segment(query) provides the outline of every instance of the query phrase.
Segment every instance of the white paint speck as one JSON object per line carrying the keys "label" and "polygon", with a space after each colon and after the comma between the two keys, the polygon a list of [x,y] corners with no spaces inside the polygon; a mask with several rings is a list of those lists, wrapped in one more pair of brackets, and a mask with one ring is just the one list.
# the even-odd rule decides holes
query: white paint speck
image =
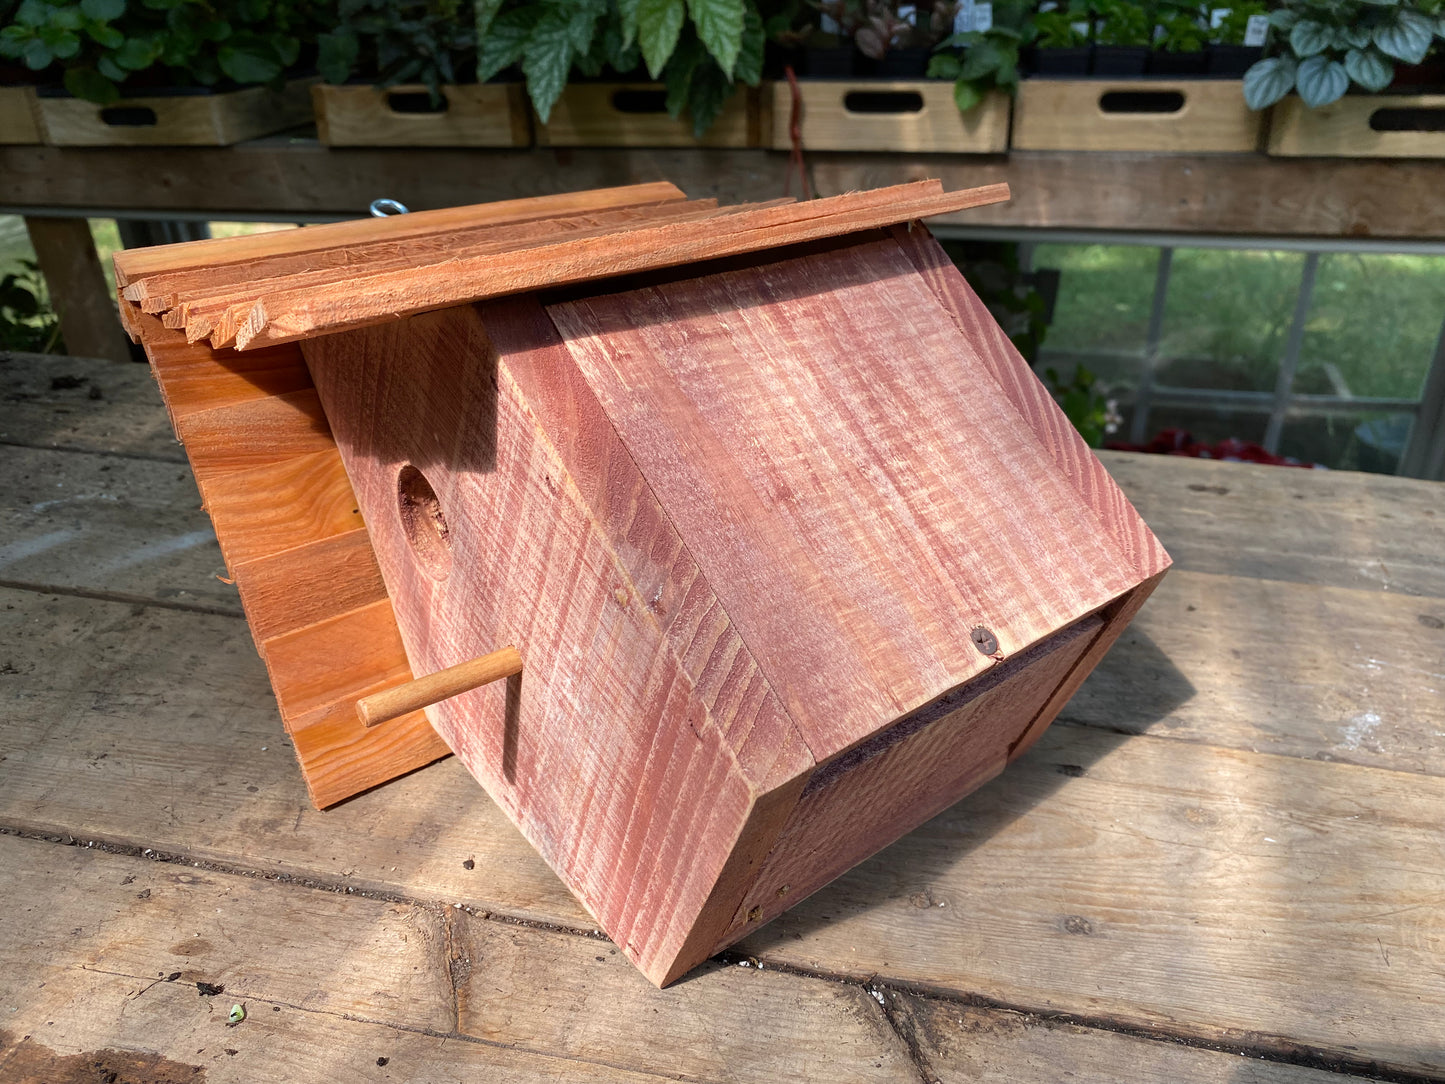
{"label": "white paint speck", "polygon": [[1374,737],[1374,733],[1382,720],[1380,715],[1374,712],[1363,712],[1353,717],[1348,724],[1341,728],[1342,739],[1336,746],[1352,750],[1364,748],[1377,752],[1382,751]]}

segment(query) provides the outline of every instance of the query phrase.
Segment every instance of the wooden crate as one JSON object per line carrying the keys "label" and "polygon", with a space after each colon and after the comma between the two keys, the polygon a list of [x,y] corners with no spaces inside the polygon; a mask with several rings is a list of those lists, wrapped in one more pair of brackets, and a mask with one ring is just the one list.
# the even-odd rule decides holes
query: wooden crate
{"label": "wooden crate", "polygon": [[[1333,103],[1314,109],[1307,108],[1298,97],[1290,96],[1272,108],[1267,153],[1278,156],[1445,158],[1445,95],[1349,95]],[[1420,125],[1414,130],[1396,128],[1401,123]]]}
{"label": "wooden crate", "polygon": [[[798,89],[801,102],[801,135],[804,148],[815,150],[964,153],[1004,153],[1008,147],[1010,99],[1004,92],[991,92],[977,108],[963,114],[954,102],[952,83],[938,80],[896,81],[799,80]],[[791,150],[789,122],[793,103],[792,89],[786,82],[776,82],[771,91],[773,125],[771,143],[774,150]]]}
{"label": "wooden crate", "polygon": [[[655,983],[668,983],[993,777],[1030,747],[1125,627],[1169,565],[1168,557],[919,220],[1004,199],[1004,185],[948,194],[929,181],[805,202],[722,209],[657,187],[599,192],[193,245],[117,260],[118,280],[173,408],[201,387],[253,397],[176,418],[293,735],[327,737],[302,757],[315,794],[349,788],[435,752],[417,718],[424,717],[626,954]],[[504,683],[453,683],[455,672],[499,653],[514,659]],[[305,549],[258,552],[290,531],[304,535]],[[377,696],[399,703],[390,722],[371,713]],[[400,723],[402,748],[377,743]],[[324,466],[324,491],[304,474]]]}
{"label": "wooden crate", "polygon": [[0,87],[0,144],[37,144],[42,142],[40,129],[36,117],[35,107],[36,95],[33,87],[23,86],[11,87]]}
{"label": "wooden crate", "polygon": [[446,105],[444,112],[417,111],[418,104],[425,110],[431,108],[426,87],[413,85],[391,87],[315,85],[311,90],[320,142],[333,146],[437,146],[524,147],[531,143],[530,116],[522,84],[488,84],[443,86]]}
{"label": "wooden crate", "polygon": [[[1011,146],[1019,150],[1220,153],[1242,153],[1258,150],[1262,116],[1246,107],[1240,81],[1152,79],[1111,81],[1030,79],[1022,82],[1015,102]],[[1169,111],[1152,111],[1169,106]]]}
{"label": "wooden crate", "polygon": [[665,108],[665,91],[661,84],[639,83],[586,83],[568,85],[554,106],[547,124],[536,120],[536,144],[547,146],[707,147],[746,148],[766,145],[768,130],[764,96],[758,88],[741,87],[727,103],[714,123],[700,140],[694,137],[690,120],[670,118]]}
{"label": "wooden crate", "polygon": [[36,103],[45,143],[56,146],[148,145],[229,145],[308,123],[312,118],[309,88],[314,79],[291,80],[280,92],[266,87],[251,87],[223,93],[140,96],[103,106],[73,97],[40,97]]}

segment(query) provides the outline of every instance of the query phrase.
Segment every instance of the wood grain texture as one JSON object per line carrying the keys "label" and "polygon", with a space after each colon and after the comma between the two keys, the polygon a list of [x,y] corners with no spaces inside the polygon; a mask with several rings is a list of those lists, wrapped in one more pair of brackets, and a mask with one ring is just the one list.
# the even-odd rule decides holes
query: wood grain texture
{"label": "wood grain texture", "polygon": [[[464,694],[428,709],[434,724],[468,768],[643,971],[657,983],[667,976],[746,822],[756,794],[704,698],[584,503],[472,309],[459,309],[307,343],[303,348],[336,430],[416,672],[433,672],[503,643],[518,644],[525,662],[521,679]],[[398,472],[410,463],[430,481],[446,520],[450,550],[444,571],[415,560],[397,505]]]}
{"label": "wood grain texture", "polygon": [[182,439],[243,602],[313,800],[320,808],[447,755],[449,751],[422,714],[408,714],[383,734],[369,735],[352,714],[343,720],[332,710],[340,701],[353,708],[357,697],[412,676],[356,502],[300,353],[293,347],[259,353],[253,363],[188,344],[150,315],[136,321],[168,410]]}
{"label": "wood grain texture", "polygon": [[268,289],[246,293],[228,311],[235,319],[214,321],[207,317],[192,321],[183,296],[167,315],[173,325],[184,322],[189,340],[209,336],[213,345],[244,349],[301,339],[381,322],[400,316],[553,286],[569,285],[832,237],[915,218],[944,213],[1009,198],[1005,185],[947,194],[934,182],[923,181],[911,185],[781,206],[733,207],[694,221],[633,225],[575,238],[548,236],[541,226],[535,243],[504,251],[461,256],[426,265],[385,269],[340,283],[326,282],[288,292],[273,282]]}
{"label": "wood grain texture", "polygon": [[[1306,108],[1301,100],[1291,95],[1272,108],[1267,153],[1277,156],[1385,158],[1445,158],[1445,131],[1438,129],[1439,119],[1445,112],[1445,94],[1382,94],[1365,97],[1349,96],[1315,109]],[[1419,130],[1375,130],[1371,123],[1381,111],[1406,111],[1419,118]]]}
{"label": "wood grain texture", "polygon": [[[754,147],[766,144],[767,134],[762,121],[762,95],[767,92],[741,85],[727,100],[717,117],[700,139],[693,132],[690,117],[671,117],[666,108],[666,89],[659,83],[590,83],[565,86],[545,123],[533,117],[538,146],[576,147],[601,146],[658,147]],[[629,98],[638,105],[630,107]]]}
{"label": "wood grain texture", "polygon": [[[121,144],[163,146],[197,145],[226,146],[308,123],[312,118],[309,94],[310,79],[289,80],[283,89],[252,87],[212,94],[185,94],[129,98],[106,106],[67,96],[37,98],[37,115],[47,143],[56,146],[89,147]],[[108,120],[118,110],[149,110],[154,119],[141,124]]]}
{"label": "wood grain texture", "polygon": [[82,218],[27,216],[26,226],[35,255],[49,289],[51,301],[57,313],[67,349],[83,356],[103,358],[116,362],[129,362],[130,352],[110,299],[87,219]]}
{"label": "wood grain texture", "polygon": [[987,1009],[890,992],[885,996],[893,1019],[915,1044],[920,1059],[939,1084],[1016,1084],[1023,1081],[1050,1084],[1072,1078],[1101,1081],[1126,1079],[1137,1084],[1172,1084],[1185,1080],[1211,1084],[1360,1084],[1370,1078],[1239,1056],[1230,1052],[1196,1048],[1014,1012]]}
{"label": "wood grain texture", "polygon": [[42,135],[35,115],[36,97],[34,88],[29,86],[0,86],[0,144],[12,145],[19,144],[38,144],[42,142]]}
{"label": "wood grain texture", "polygon": [[908,228],[894,227],[892,236],[975,349],[989,373],[1043,446],[1059,474],[1068,480],[1095,515],[1099,528],[1105,531],[1128,559],[1141,579],[1151,578],[1169,566],[1169,556],[1096,456],[1086,444],[941,247],[925,229],[915,225]]}
{"label": "wood grain texture", "polygon": [[[550,235],[586,235],[588,231],[628,225],[647,220],[664,221],[716,209],[716,200],[680,200],[644,201],[634,205],[583,208],[568,213],[453,226],[418,236],[398,229],[401,236],[342,243],[320,250],[304,247],[311,243],[304,234],[289,234],[301,251],[273,253],[217,265],[204,265],[138,275],[121,291],[124,299],[140,303],[145,312],[162,312],[177,305],[182,294],[190,308],[214,294],[242,290],[254,282],[263,291],[336,281],[358,273],[444,261],[460,255],[500,251]],[[289,286],[264,281],[288,278]],[[610,198],[605,190],[598,197]]]}
{"label": "wood grain texture", "polygon": [[[339,1069],[351,1079],[381,1082],[404,1074],[426,1080],[486,1079],[490,1081],[596,1080],[614,1084],[689,1079],[895,1082],[912,1070],[907,1050],[861,987],[718,966],[676,993],[662,994],[642,984],[605,941],[493,922],[412,899],[382,900],[8,837],[0,841],[4,897],[25,917],[0,933],[1,988],[8,1016],[0,1043],[0,1074],[6,1081],[117,1078],[169,1084],[195,1080],[328,1082]],[[234,1003],[244,1004],[248,1018],[235,1028],[224,1024]],[[225,987],[220,995],[197,996],[201,981]],[[700,1018],[717,1024],[699,1031]]]}
{"label": "wood grain texture", "polygon": [[1160,469],[1159,457],[1106,451],[1099,455],[1182,566],[1196,571],[1445,598],[1445,566],[1438,558],[1445,549],[1445,514],[1440,507],[1440,484],[1412,479],[1352,472],[1331,472],[1328,481],[1318,481],[1318,472],[1273,469],[1259,465],[1197,461],[1187,473]]}
{"label": "wood grain texture", "polygon": [[521,83],[450,85],[440,87],[446,107],[438,112],[396,111],[393,95],[428,95],[427,87],[419,85],[395,85],[381,91],[373,86],[337,86],[319,83],[310,88],[320,142],[329,146],[394,146],[523,147],[531,144],[530,113]]}
{"label": "wood grain texture", "polygon": [[[574,358],[818,760],[833,755],[982,672],[991,662],[968,641],[967,631],[982,624],[997,636],[1003,656],[1013,655],[1127,590],[1138,578],[1022,422],[982,361],[894,243],[887,241],[632,292],[559,304],[549,309]],[[1041,552],[1045,537],[1051,555],[1047,586],[1006,575],[1026,554]]]}
{"label": "wood grain texture", "polygon": [[863,744],[819,766],[732,920],[728,944],[756,929],[1005,770],[1012,748],[1096,638],[1103,622],[1092,616],[990,670],[984,676],[903,719]]}
{"label": "wood grain texture", "polygon": [[[1260,141],[1262,113],[1247,108],[1239,81],[1209,79],[1083,80],[1031,78],[1020,84],[1014,105],[1012,147],[1030,151],[1254,153]],[[1105,95],[1179,95],[1183,103],[1171,112],[1117,111],[1104,109]]]}
{"label": "wood grain texture", "polygon": [[433,210],[415,209],[409,215],[384,219],[368,218],[308,227],[298,235],[279,231],[120,251],[115,256],[117,282],[122,288],[141,276],[199,268],[210,268],[353,245],[420,237],[450,230],[503,224],[604,208],[685,199],[683,192],[667,181],[452,206]]}
{"label": "wood grain texture", "polygon": [[[800,138],[806,150],[988,154],[1002,154],[1008,150],[1011,100],[1008,94],[998,91],[987,93],[981,103],[964,113],[955,104],[951,82],[935,80],[892,81],[882,80],[853,81],[801,79],[797,84],[801,110]],[[785,80],[771,83],[773,127],[770,146],[775,150],[791,150],[790,122],[794,93]],[[900,105],[895,112],[856,111],[848,107],[852,95],[890,94],[898,96]]]}

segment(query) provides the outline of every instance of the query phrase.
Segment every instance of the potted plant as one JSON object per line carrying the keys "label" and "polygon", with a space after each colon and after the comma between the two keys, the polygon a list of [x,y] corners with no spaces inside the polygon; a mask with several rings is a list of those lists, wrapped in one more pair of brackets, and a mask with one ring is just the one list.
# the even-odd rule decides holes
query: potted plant
{"label": "potted plant", "polygon": [[223,0],[190,4],[167,0],[127,4],[124,0],[22,0],[0,38],[0,56],[23,57],[29,68],[62,72],[63,87],[40,87],[39,114],[49,142],[64,144],[123,143],[231,143],[309,120],[304,86],[287,84],[287,76],[297,69],[304,41],[314,33],[315,8],[298,0]]}
{"label": "potted plant", "polygon": [[803,74],[810,78],[850,78],[857,74],[862,59],[856,47],[854,37],[861,20],[861,0],[819,0],[814,4],[816,19],[802,27]]}
{"label": "potted plant", "polygon": [[1026,0],[995,0],[992,6],[990,25],[985,29],[955,33],[940,43],[927,71],[930,77],[954,80],[954,100],[959,109],[966,112],[985,102],[991,92],[1000,91],[1011,95],[1018,87],[1021,50],[1032,42],[1036,34],[1035,18]]}
{"label": "potted plant", "polygon": [[320,139],[330,145],[514,146],[530,144],[530,123],[519,84],[479,84],[476,78],[477,59],[475,29],[471,6],[459,0],[340,0],[335,27],[318,37],[318,68],[326,83],[312,89]]}
{"label": "potted plant", "polygon": [[1146,66],[1154,21],[1142,5],[1131,0],[1094,0],[1092,7],[1094,22],[1094,47],[1092,67],[1093,74],[1112,77],[1143,75]]}
{"label": "potted plant", "polygon": [[[643,4],[601,0],[476,0],[477,76],[482,81],[518,64],[539,123],[537,141],[555,145],[688,145],[700,142],[740,146],[760,142],[758,87],[761,81],[765,38],[763,16],[754,0],[722,0],[707,4],[670,0]],[[608,73],[618,80],[568,87],[568,77],[576,69],[583,77],[601,80]]]}
{"label": "potted plant", "polygon": [[1352,86],[1374,94],[1392,85],[1398,64],[1420,65],[1437,41],[1445,36],[1438,0],[1406,0],[1385,6],[1365,0],[1284,0],[1284,6],[1271,13],[1270,20],[1274,32],[1267,47],[1271,54],[1250,67],[1244,77],[1244,96],[1251,109],[1263,109],[1295,92],[1306,107],[1315,108],[1340,100]]}
{"label": "potted plant", "polygon": [[1439,99],[1415,93],[1380,94],[1387,89],[1415,90],[1397,83],[1398,72],[1419,67],[1445,36],[1440,0],[1405,0],[1387,7],[1359,0],[1286,0],[1287,6],[1271,13],[1270,54],[1250,68],[1243,81],[1245,100],[1252,109],[1273,105],[1268,150],[1277,155],[1400,157],[1445,157],[1445,134],[1439,127]]}
{"label": "potted plant", "polygon": [[1269,23],[1265,4],[1249,0],[1243,0],[1226,9],[1215,9],[1212,14],[1212,27],[1208,55],[1208,73],[1215,77],[1238,79],[1261,57]]}
{"label": "potted plant", "polygon": [[[871,74],[881,78],[900,79],[919,79],[925,76],[930,60],[931,48],[940,35],[931,34],[931,22],[926,20],[920,28],[917,5],[899,5],[868,0],[861,23],[854,33],[854,42],[859,52],[871,62]],[[948,4],[950,12],[954,5]]]}
{"label": "potted plant", "polygon": [[1044,76],[1084,76],[1090,72],[1093,51],[1089,39],[1088,11],[1082,0],[1076,0],[1066,8],[1048,0],[1033,17],[1036,44],[1033,51],[1033,70]]}
{"label": "potted plant", "polygon": [[1206,47],[1208,34],[1203,10],[1199,3],[1188,0],[1161,0],[1156,16],[1154,48],[1149,57],[1148,72],[1154,75],[1191,76],[1204,75],[1208,62]]}

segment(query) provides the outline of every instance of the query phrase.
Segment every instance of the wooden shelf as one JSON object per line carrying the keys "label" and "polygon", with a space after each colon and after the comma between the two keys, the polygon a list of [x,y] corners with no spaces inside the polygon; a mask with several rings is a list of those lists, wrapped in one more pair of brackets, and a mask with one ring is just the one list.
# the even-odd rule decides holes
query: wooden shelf
{"label": "wooden shelf", "polygon": [[[308,138],[273,137],[225,148],[108,148],[0,147],[0,176],[6,177],[5,208],[25,212],[152,212],[158,219],[176,211],[310,216],[361,214],[373,199],[384,195],[421,209],[661,179],[671,180],[693,197],[714,196],[726,202],[771,199],[783,194],[787,153],[752,149],[541,148],[521,150],[330,148]],[[817,190],[824,195],[938,176],[949,190],[1003,181],[1013,186],[1013,201],[939,221],[998,227],[1139,231],[1250,236],[1445,239],[1445,204],[1434,197],[1445,188],[1445,161],[1406,160],[1272,159],[1262,155],[1024,152],[1001,156],[837,153],[809,153],[806,158]]]}

